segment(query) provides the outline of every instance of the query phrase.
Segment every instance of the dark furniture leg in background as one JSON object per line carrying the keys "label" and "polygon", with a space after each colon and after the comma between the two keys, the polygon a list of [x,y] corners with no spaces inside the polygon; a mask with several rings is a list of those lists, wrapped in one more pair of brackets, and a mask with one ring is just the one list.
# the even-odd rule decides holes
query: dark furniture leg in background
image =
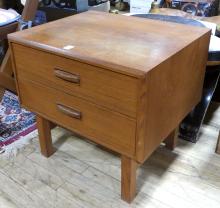
{"label": "dark furniture leg in background", "polygon": [[219,154],[220,154],[220,130],[219,133],[216,149],[216,153]]}
{"label": "dark furniture leg in background", "polygon": [[201,102],[195,107],[191,113],[187,115],[185,119],[182,122],[180,126],[179,133],[179,137],[185,140],[195,143],[197,142],[200,128],[204,120],[205,115],[210,103],[216,88],[219,79],[220,71],[220,67],[218,66],[213,66],[211,67],[207,67],[206,75],[205,76],[203,92]]}

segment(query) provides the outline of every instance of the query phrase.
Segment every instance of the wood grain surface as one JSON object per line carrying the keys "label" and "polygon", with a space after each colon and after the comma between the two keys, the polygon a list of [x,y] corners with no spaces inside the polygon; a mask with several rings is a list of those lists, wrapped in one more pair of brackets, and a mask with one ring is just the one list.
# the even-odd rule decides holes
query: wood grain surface
{"label": "wood grain surface", "polygon": [[122,198],[129,203],[134,199],[136,192],[136,174],[137,164],[142,164],[157,148],[166,138],[167,147],[173,149],[175,145],[175,137],[168,137],[178,126],[181,121],[200,100],[208,53],[208,48],[210,37],[210,30],[205,28],[193,27],[177,24],[95,12],[88,12],[81,14],[10,35],[10,47],[13,54],[13,63],[19,95],[22,106],[37,113],[39,125],[42,152],[47,156],[51,153],[50,121],[86,137],[95,142],[121,154]]}
{"label": "wood grain surface", "polygon": [[[11,41],[21,43],[36,48],[83,62],[102,67],[118,72],[137,77],[142,77],[159,64],[171,57],[204,34],[210,33],[210,29],[152,20],[134,17],[89,11],[81,14],[76,15],[43,25],[30,29],[32,30],[24,31],[8,35]],[[68,46],[73,46],[69,50],[64,48]]]}
{"label": "wood grain surface", "polygon": [[37,124],[39,136],[39,140],[41,149],[41,153],[46,157],[50,157],[55,151],[55,150],[52,145],[51,132],[51,126],[50,121],[47,120],[42,117],[38,116],[37,117]]}
{"label": "wood grain surface", "polygon": [[134,197],[136,194],[136,171],[138,167],[138,165],[136,161],[132,159],[125,156],[122,156],[121,159],[121,198],[131,203],[134,198]]}
{"label": "wood grain surface", "polygon": [[[97,104],[101,105],[107,108],[135,118],[136,116],[138,85],[139,80],[135,78],[124,75],[100,68],[78,62],[65,58],[19,45],[13,45],[14,54],[16,61],[17,73],[19,77],[23,77],[28,80],[32,80],[54,88],[85,99]],[[57,69],[72,74],[77,74],[80,78],[80,83],[76,84],[62,79],[55,76],[55,70]]]}
{"label": "wood grain surface", "polygon": [[174,56],[161,64],[156,68],[148,73],[146,77],[145,84],[143,84],[140,92],[139,107],[138,105],[139,115],[137,121],[139,126],[137,134],[137,143],[138,147],[137,156],[138,160],[143,162],[161,142],[162,137],[164,140],[173,130],[177,128],[182,119],[187,115],[200,100],[201,96],[206,65],[208,46],[210,35],[206,34]]}
{"label": "wood grain surface", "polygon": [[[132,119],[115,112],[111,112],[99,106],[89,103],[84,100],[69,95],[45,86],[21,79],[19,79],[19,88],[20,92],[21,102],[24,106],[32,111],[37,113],[56,123],[69,129],[105,146],[118,152],[129,156],[134,158],[135,146],[135,140],[136,122]],[[80,119],[73,118],[59,110],[58,103],[68,108],[78,110],[82,115]]]}

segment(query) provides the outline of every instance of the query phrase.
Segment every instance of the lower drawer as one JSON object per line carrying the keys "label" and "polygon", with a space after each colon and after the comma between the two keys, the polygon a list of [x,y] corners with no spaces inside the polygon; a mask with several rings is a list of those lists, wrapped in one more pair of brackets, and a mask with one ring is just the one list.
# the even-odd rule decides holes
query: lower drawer
{"label": "lower drawer", "polygon": [[112,112],[104,108],[79,98],[45,86],[22,79],[18,81],[19,85],[19,93],[22,106],[29,108],[32,111],[39,114],[55,123],[91,139],[92,140],[115,151],[131,156],[135,155],[135,136],[136,122],[135,120],[118,113]]}

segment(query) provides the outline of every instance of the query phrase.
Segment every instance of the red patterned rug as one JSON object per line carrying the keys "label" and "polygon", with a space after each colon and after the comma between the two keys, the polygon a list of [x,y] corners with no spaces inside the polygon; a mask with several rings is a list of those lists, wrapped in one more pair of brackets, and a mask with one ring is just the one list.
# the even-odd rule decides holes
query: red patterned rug
{"label": "red patterned rug", "polygon": [[5,91],[4,95],[1,102],[0,103],[0,153],[3,155],[7,156],[16,155],[19,149],[23,147],[30,142],[30,140],[37,136],[36,123],[35,115],[32,113],[22,108],[20,108],[20,103],[19,105],[18,97],[12,93],[8,91]]}

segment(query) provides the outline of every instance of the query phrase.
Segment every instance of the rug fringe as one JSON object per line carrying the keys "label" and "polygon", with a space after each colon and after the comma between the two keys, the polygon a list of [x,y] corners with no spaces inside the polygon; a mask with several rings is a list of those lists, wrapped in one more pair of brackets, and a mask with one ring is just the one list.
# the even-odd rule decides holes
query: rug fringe
{"label": "rug fringe", "polygon": [[20,137],[18,140],[9,145],[1,147],[0,150],[0,155],[5,158],[9,159],[16,156],[20,150],[24,148],[26,145],[30,144],[32,140],[38,136],[38,131],[37,129],[33,131],[25,136]]}

